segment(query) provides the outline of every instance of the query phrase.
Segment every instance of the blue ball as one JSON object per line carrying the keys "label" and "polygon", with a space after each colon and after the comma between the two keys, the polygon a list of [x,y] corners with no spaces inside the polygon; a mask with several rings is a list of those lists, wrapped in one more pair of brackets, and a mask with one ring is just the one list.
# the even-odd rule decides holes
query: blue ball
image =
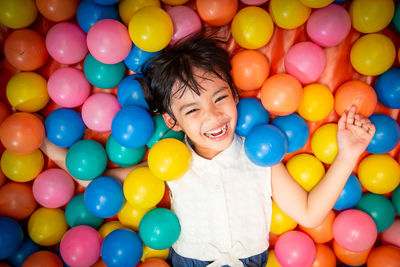
{"label": "blue ball", "polygon": [[142,89],[141,83],[136,79],[144,77],[140,75],[134,74],[135,75],[130,75],[124,78],[119,85],[117,92],[117,96],[119,103],[122,107],[132,105],[136,105],[142,107],[147,110],[150,109],[147,103],[144,95]]}
{"label": "blue ball", "polygon": [[288,153],[295,152],[299,150],[304,147],[308,140],[309,136],[309,130],[308,126],[306,122],[302,117],[295,113],[285,116],[276,117],[271,123],[273,125],[277,127],[284,133],[287,140],[288,145],[287,150]]}
{"label": "blue ball", "polygon": [[121,0],[91,0],[101,5],[106,5],[104,6],[111,5],[118,3]]}
{"label": "blue ball", "polygon": [[142,146],[137,148],[128,148],[121,145],[115,140],[111,134],[107,139],[106,146],[106,150],[109,160],[120,167],[127,167],[135,165],[142,160],[144,156],[146,151],[146,147]]}
{"label": "blue ball", "polygon": [[94,215],[101,218],[106,218],[111,217],[117,214],[121,209],[125,201],[122,186],[117,180],[111,177],[106,176],[102,176],[95,179],[89,184],[85,190],[84,195],[84,202],[87,209]]}
{"label": "blue ball", "polygon": [[67,223],[70,227],[74,227],[80,225],[87,225],[92,227],[96,229],[100,227],[105,219],[96,216],[91,213],[86,207],[84,200],[84,194],[78,194],[70,200],[65,210],[65,216]]}
{"label": "blue ball", "polygon": [[374,114],[369,117],[371,122],[375,125],[376,131],[370,143],[366,149],[369,152],[375,154],[383,154],[388,152],[392,150],[398,143],[400,139],[400,128],[398,124],[394,119],[387,115],[383,114]]}
{"label": "blue ball", "polygon": [[19,249],[10,257],[7,260],[12,266],[21,267],[24,262],[28,256],[29,257],[32,254],[41,250],[41,247],[30,239],[28,236],[23,242]]}
{"label": "blue ball", "polygon": [[122,266],[127,267],[133,267],[137,265],[141,259],[143,252],[143,246],[141,241],[138,235],[134,231],[127,229],[118,229],[113,231],[105,237],[101,247],[101,257],[105,264],[109,267],[118,267]]}
{"label": "blue ball", "polygon": [[250,131],[255,125],[262,124],[268,124],[269,120],[269,114],[262,104],[260,100],[255,98],[249,97],[248,98],[244,98],[239,101],[237,105],[237,109],[238,115],[236,128],[235,130],[238,135],[243,136],[247,136]]}
{"label": "blue ball", "polygon": [[131,70],[135,72],[136,73],[142,73],[142,65],[145,63],[154,56],[160,54],[161,52],[162,51],[152,52],[148,52],[141,49],[135,45],[133,45],[131,50],[127,57],[124,60],[125,65]]}
{"label": "blue ball", "polygon": [[69,147],[79,140],[83,138],[86,128],[84,123],[79,113],[72,109],[62,108],[52,111],[48,116],[45,121],[46,134],[48,139],[53,143],[58,146],[63,147]]}
{"label": "blue ball", "polygon": [[391,68],[379,76],[376,81],[375,85],[375,89],[379,102],[388,107],[394,109],[400,109],[400,68]]}
{"label": "blue ball", "polygon": [[8,217],[0,217],[0,260],[5,259],[11,256],[19,249],[22,244],[24,236],[23,232],[19,224],[15,220]]}
{"label": "blue ball", "polygon": [[134,105],[130,106],[122,107],[116,114],[113,119],[111,129],[112,134],[116,141],[121,145],[130,148],[137,148],[145,145],[149,141],[153,134],[154,130],[154,124],[151,116],[144,108]]}
{"label": "blue ball", "polygon": [[253,127],[245,140],[244,146],[247,157],[255,164],[261,166],[272,166],[280,162],[283,158],[287,150],[287,141],[284,134],[276,126],[264,124]]}
{"label": "blue ball", "polygon": [[120,20],[118,6],[116,5],[106,6],[90,1],[82,1],[79,5],[77,11],[77,19],[78,23],[82,30],[88,33],[89,29],[97,22],[104,19],[109,19]]}
{"label": "blue ball", "polygon": [[360,200],[362,196],[362,187],[357,177],[352,174],[351,174],[346,183],[342,191],[333,208],[336,210],[342,210],[351,208],[357,205],[357,204]]}

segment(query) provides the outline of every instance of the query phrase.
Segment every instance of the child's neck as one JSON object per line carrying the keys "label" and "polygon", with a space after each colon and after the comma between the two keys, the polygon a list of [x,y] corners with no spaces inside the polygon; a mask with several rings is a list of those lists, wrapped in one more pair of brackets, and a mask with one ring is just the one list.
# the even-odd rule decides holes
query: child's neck
{"label": "child's neck", "polygon": [[187,139],[188,143],[195,152],[200,156],[206,159],[210,160],[212,159],[222,151],[216,151],[209,148],[205,148],[196,146],[188,137]]}

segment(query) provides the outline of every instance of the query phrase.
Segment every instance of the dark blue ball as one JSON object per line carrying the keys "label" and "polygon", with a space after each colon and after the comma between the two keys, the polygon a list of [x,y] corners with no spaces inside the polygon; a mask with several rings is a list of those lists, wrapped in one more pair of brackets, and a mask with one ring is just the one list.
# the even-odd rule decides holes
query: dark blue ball
{"label": "dark blue ball", "polygon": [[24,262],[28,256],[29,257],[32,254],[41,250],[41,247],[30,239],[28,236],[23,242],[19,249],[10,257],[7,260],[12,266],[21,267]]}
{"label": "dark blue ball", "polygon": [[400,68],[391,68],[379,76],[376,81],[375,86],[375,90],[377,94],[378,100],[384,105],[390,108],[395,109],[400,109]]}
{"label": "dark blue ball", "polygon": [[22,244],[24,236],[22,229],[18,223],[15,220],[8,217],[0,217],[0,260],[5,259],[9,257],[19,249]]}
{"label": "dark blue ball", "polygon": [[88,33],[89,29],[97,22],[104,19],[109,19],[120,20],[119,11],[117,5],[113,5],[107,6],[96,3],[92,1],[82,1],[79,5],[77,11],[77,19],[78,23],[82,30]]}
{"label": "dark blue ball", "polygon": [[136,73],[142,73],[142,65],[144,64],[150,59],[154,56],[160,54],[161,52],[162,51],[153,52],[149,52],[145,51],[134,45],[133,45],[131,50],[127,57],[124,60],[125,65],[131,70],[135,72]]}
{"label": "dark blue ball", "polygon": [[370,143],[366,149],[369,152],[375,154],[383,154],[388,152],[392,150],[398,143],[400,139],[400,128],[398,124],[394,119],[387,115],[383,114],[374,114],[369,117],[371,122],[375,125],[376,131]]}
{"label": "dark blue ball", "polygon": [[333,208],[336,210],[342,210],[351,208],[357,205],[357,204],[360,200],[362,196],[362,187],[357,177],[352,174],[351,174],[346,183],[342,191]]}
{"label": "dark blue ball", "polygon": [[250,131],[255,125],[262,124],[268,124],[269,120],[269,114],[262,104],[260,100],[254,98],[248,97],[250,98],[244,98],[239,101],[237,105],[237,111],[238,113],[236,129],[235,130],[238,135],[243,136],[247,136]]}
{"label": "dark blue ball", "polygon": [[149,111],[149,107],[147,103],[140,83],[136,78],[143,78],[142,75],[133,74],[135,75],[130,75],[124,78],[121,82],[118,87],[117,93],[117,97],[119,102],[122,107],[132,105],[136,105],[144,108]]}

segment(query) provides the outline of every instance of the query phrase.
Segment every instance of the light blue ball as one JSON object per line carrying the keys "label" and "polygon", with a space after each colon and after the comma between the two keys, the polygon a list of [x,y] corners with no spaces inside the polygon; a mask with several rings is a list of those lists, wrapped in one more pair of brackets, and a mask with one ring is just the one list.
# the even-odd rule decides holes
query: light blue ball
{"label": "light blue ball", "polygon": [[383,114],[374,114],[369,117],[371,122],[375,125],[376,131],[370,143],[366,149],[369,152],[375,154],[383,154],[388,152],[395,148],[398,143],[400,139],[400,128],[398,124],[394,119],[387,115]]}
{"label": "light blue ball", "polygon": [[269,114],[262,104],[260,100],[255,98],[249,97],[247,98],[240,99],[237,105],[237,112],[238,114],[236,128],[235,130],[238,135],[243,136],[247,136],[251,129],[255,126],[261,124],[268,124],[269,120]]}
{"label": "light blue ball", "polygon": [[141,84],[136,78],[144,78],[140,75],[133,74],[135,75],[130,75],[124,78],[121,82],[118,87],[117,93],[117,97],[119,102],[122,107],[132,105],[136,105],[142,107],[147,110],[150,110],[143,93]]}
{"label": "light blue ball", "polygon": [[162,52],[160,51],[152,52],[148,52],[141,49],[135,45],[133,45],[131,50],[127,57],[124,60],[124,62],[128,68],[136,73],[142,73],[142,66],[150,59],[154,56],[159,54]]}
{"label": "light blue ball", "polygon": [[336,210],[342,210],[351,208],[357,205],[357,204],[360,200],[362,196],[362,187],[357,177],[352,174],[351,174],[346,183],[342,191],[333,208]]}
{"label": "light blue ball", "polygon": [[116,5],[105,6],[94,2],[89,0],[90,1],[82,1],[79,5],[77,11],[77,15],[76,15],[78,23],[82,30],[88,33],[89,29],[97,22],[104,19],[109,19],[120,20],[118,6]]}

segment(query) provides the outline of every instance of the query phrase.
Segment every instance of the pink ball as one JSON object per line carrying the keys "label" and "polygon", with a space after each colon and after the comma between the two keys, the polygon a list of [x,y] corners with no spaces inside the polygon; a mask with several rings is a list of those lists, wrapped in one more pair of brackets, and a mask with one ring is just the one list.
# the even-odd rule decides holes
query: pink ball
{"label": "pink ball", "polygon": [[334,238],[339,245],[344,248],[350,251],[357,252],[361,252],[372,247],[376,240],[377,236],[377,228],[375,223],[369,215],[362,211],[354,209],[349,209],[342,212],[337,215],[333,224],[333,234]]}
{"label": "pink ball", "polygon": [[88,97],[83,105],[81,110],[82,118],[85,124],[89,129],[100,132],[106,132],[111,130],[111,124],[113,119],[115,115],[121,108],[121,107],[117,99],[114,95],[106,93],[97,93]]}
{"label": "pink ball", "polygon": [[73,108],[82,105],[90,94],[91,88],[90,84],[86,78],[84,73],[80,70],[74,68],[68,67],[60,68],[52,73],[48,80],[48,92],[51,99],[57,104],[63,107],[69,108]]}
{"label": "pink ball", "polygon": [[75,185],[73,180],[71,176],[64,170],[55,168],[51,168],[44,171],[40,174],[37,177],[34,181],[32,189],[34,197],[39,204],[45,207],[50,208],[58,208],[67,204],[74,195]]}
{"label": "pink ball", "polygon": [[247,5],[260,5],[265,3],[269,0],[241,0],[241,2]]}
{"label": "pink ball", "polygon": [[339,5],[335,4],[332,4],[325,7],[316,10],[312,13],[307,22],[307,32],[312,41],[321,46],[326,47],[330,47],[335,46],[339,44],[345,39],[349,32],[351,28],[351,21],[350,16],[346,10],[346,9]]}
{"label": "pink ball", "polygon": [[400,219],[396,219],[389,228],[382,233],[381,237],[382,241],[384,244],[388,244],[396,246],[400,248]]}
{"label": "pink ball", "polygon": [[194,10],[187,6],[174,6],[167,10],[167,14],[168,13],[173,23],[174,32],[170,44],[172,45],[181,39],[193,33],[200,31],[202,27],[201,20],[197,13]]}
{"label": "pink ball", "polygon": [[63,64],[74,64],[79,62],[83,60],[87,54],[88,51],[86,43],[86,36],[84,32],[80,27],[75,24],[68,22],[62,22],[53,26],[48,32],[46,36],[46,47],[50,55],[57,61]]}
{"label": "pink ball", "polygon": [[312,42],[308,41],[304,42],[300,42],[292,46],[288,51],[285,56],[284,61],[285,68],[287,73],[293,76],[298,79],[301,83],[306,84],[314,82],[320,77],[324,70],[326,65],[326,58],[324,50],[320,47]]}
{"label": "pink ball", "polygon": [[61,241],[60,246],[60,253],[62,258],[66,264],[72,267],[84,267],[91,266],[99,259],[101,250],[101,240],[100,236],[97,231],[93,228],[89,226],[85,225],[79,225],[81,226],[76,226],[68,230],[64,235]]}
{"label": "pink ball", "polygon": [[90,52],[94,58],[103,63],[108,64],[115,64],[120,62],[124,60],[128,55],[132,47],[132,41],[131,41],[127,27],[119,21],[111,19],[104,19],[97,22],[89,29],[87,37],[87,45]]}
{"label": "pink ball", "polygon": [[316,256],[316,248],[314,243],[310,237],[306,234],[300,231],[293,230],[286,232],[279,237],[275,245],[275,255],[278,261],[282,267],[303,267],[312,266]]}

